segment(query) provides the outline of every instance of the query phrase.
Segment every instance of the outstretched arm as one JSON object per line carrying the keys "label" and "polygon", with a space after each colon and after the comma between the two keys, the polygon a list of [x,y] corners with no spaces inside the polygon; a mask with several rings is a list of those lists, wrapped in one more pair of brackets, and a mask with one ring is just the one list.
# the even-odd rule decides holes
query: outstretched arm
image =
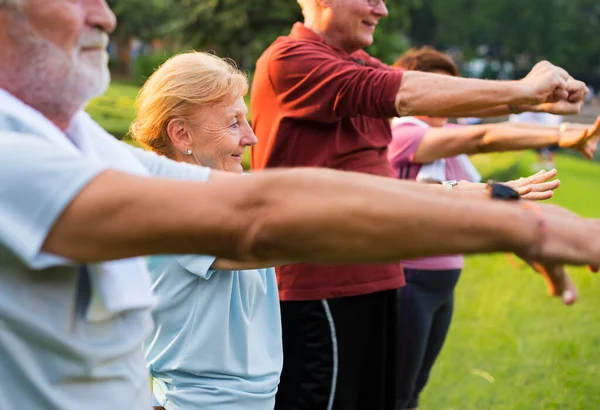
{"label": "outstretched arm", "polygon": [[[80,261],[93,261],[159,253],[203,253],[238,261],[309,260],[320,262],[382,262],[442,253],[463,253],[499,251],[530,252],[538,237],[538,220],[531,212],[514,205],[431,190],[413,182],[400,181],[360,174],[319,169],[296,169],[261,173],[251,177],[229,177],[206,183],[188,183],[142,178],[110,171],[100,174],[81,191],[62,214],[44,243],[43,250]],[[547,239],[537,259],[583,264],[600,262],[600,252],[591,252],[591,247],[600,248],[600,226],[589,228],[585,220],[574,217],[565,225],[558,217],[551,216],[547,223]]]}
{"label": "outstretched arm", "polygon": [[498,112],[499,109],[508,110],[508,105],[514,105],[548,111],[554,107],[562,113],[578,113],[587,92],[585,84],[570,77],[566,71],[548,62],[544,61],[537,64],[526,77],[518,81],[494,81],[454,77],[431,73],[414,71],[407,71],[403,73],[401,84],[396,97],[396,108],[399,115],[424,115],[436,117],[463,117],[481,115],[482,111],[490,110],[490,115],[501,115],[507,112]]}
{"label": "outstretched arm", "polygon": [[576,149],[588,159],[593,158],[600,135],[600,120],[588,128],[582,128],[565,124],[564,128],[558,127],[531,127],[523,124],[513,123],[486,124],[461,127],[432,128],[427,130],[416,150],[414,158],[416,162],[428,163],[436,160],[461,154],[473,154],[485,152],[494,152],[541,148],[557,144],[562,147]]}

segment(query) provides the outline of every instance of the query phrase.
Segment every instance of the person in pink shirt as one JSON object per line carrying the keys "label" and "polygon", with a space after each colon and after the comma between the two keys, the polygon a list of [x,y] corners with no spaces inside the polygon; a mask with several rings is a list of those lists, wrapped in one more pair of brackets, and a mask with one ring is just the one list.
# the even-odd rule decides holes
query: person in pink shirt
{"label": "person in pink shirt", "polygon": [[[443,183],[448,186],[461,183],[457,181],[480,182],[481,178],[466,154],[496,151],[518,150],[530,148],[541,148],[554,145],[576,149],[588,159],[593,157],[598,143],[600,120],[594,126],[564,123],[557,127],[549,127],[508,123],[461,126],[447,123],[447,118],[436,118],[424,116],[394,118],[392,122],[393,139],[388,148],[388,157],[392,164],[396,178],[415,180],[427,183]],[[397,410],[414,409],[418,407],[419,396],[427,381],[431,369],[444,343],[452,319],[454,291],[464,264],[464,255],[444,255],[403,261],[407,286],[400,289],[401,333],[404,338],[400,341],[399,380],[397,394]],[[412,70],[459,76],[458,67],[448,56],[430,47],[410,50],[396,61],[394,66],[406,70]],[[547,199],[553,193],[532,192],[523,197],[534,200]]]}

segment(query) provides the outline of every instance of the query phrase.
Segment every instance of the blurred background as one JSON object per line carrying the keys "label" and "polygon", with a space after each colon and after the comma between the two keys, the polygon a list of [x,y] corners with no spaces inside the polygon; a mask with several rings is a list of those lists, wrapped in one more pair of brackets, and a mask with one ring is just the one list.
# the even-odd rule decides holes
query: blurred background
{"label": "blurred background", "polygon": [[[448,340],[423,396],[421,409],[600,409],[600,332],[600,283],[584,269],[571,269],[581,297],[575,306],[567,308],[546,296],[542,278],[525,268],[514,268],[503,255],[469,258],[457,290],[455,319]],[[381,21],[376,31],[375,44],[366,51],[390,64],[411,46],[432,45],[452,56],[460,66],[464,76],[493,79],[519,79],[538,61],[546,59],[567,69],[573,76],[586,82],[591,91],[582,113],[565,121],[592,123],[600,113],[600,105],[594,91],[600,89],[600,0],[387,0],[389,16]],[[152,72],[171,55],[186,50],[212,51],[222,57],[229,57],[245,70],[251,81],[256,59],[277,36],[287,34],[294,22],[303,19],[296,0],[108,0],[120,22],[109,46],[113,82],[106,95],[92,101],[86,110],[116,137],[125,139],[134,113],[134,101],[139,88]],[[552,201],[584,215],[600,217],[600,169],[598,162],[588,162],[568,152],[560,152],[555,161],[562,184]],[[533,151],[476,156],[473,161],[485,178],[504,180],[530,174],[537,157]]]}

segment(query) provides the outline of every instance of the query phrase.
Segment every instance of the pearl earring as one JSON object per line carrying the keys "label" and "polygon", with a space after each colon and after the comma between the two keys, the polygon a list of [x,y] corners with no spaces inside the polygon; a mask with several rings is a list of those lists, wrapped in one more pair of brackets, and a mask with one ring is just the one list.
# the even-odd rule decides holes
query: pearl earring
{"label": "pearl earring", "polygon": [[192,155],[192,151],[189,147],[186,152],[188,156],[189,155]]}

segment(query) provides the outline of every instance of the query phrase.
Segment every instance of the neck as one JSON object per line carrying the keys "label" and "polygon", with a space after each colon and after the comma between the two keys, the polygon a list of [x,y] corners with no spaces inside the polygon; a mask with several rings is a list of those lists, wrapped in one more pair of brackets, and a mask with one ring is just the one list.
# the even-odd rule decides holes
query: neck
{"label": "neck", "polygon": [[57,96],[43,91],[45,87],[36,80],[20,86],[19,76],[7,74],[0,69],[0,87],[34,109],[38,111],[63,131],[67,130],[75,115],[85,105],[76,101],[70,101],[65,104],[65,99],[57,98]]}
{"label": "neck", "polygon": [[304,22],[304,26],[317,34],[322,37],[325,42],[330,45],[338,48],[350,54],[359,50],[349,46],[339,37],[335,31],[331,30],[324,18],[319,18],[313,17],[311,18],[306,18]]}

